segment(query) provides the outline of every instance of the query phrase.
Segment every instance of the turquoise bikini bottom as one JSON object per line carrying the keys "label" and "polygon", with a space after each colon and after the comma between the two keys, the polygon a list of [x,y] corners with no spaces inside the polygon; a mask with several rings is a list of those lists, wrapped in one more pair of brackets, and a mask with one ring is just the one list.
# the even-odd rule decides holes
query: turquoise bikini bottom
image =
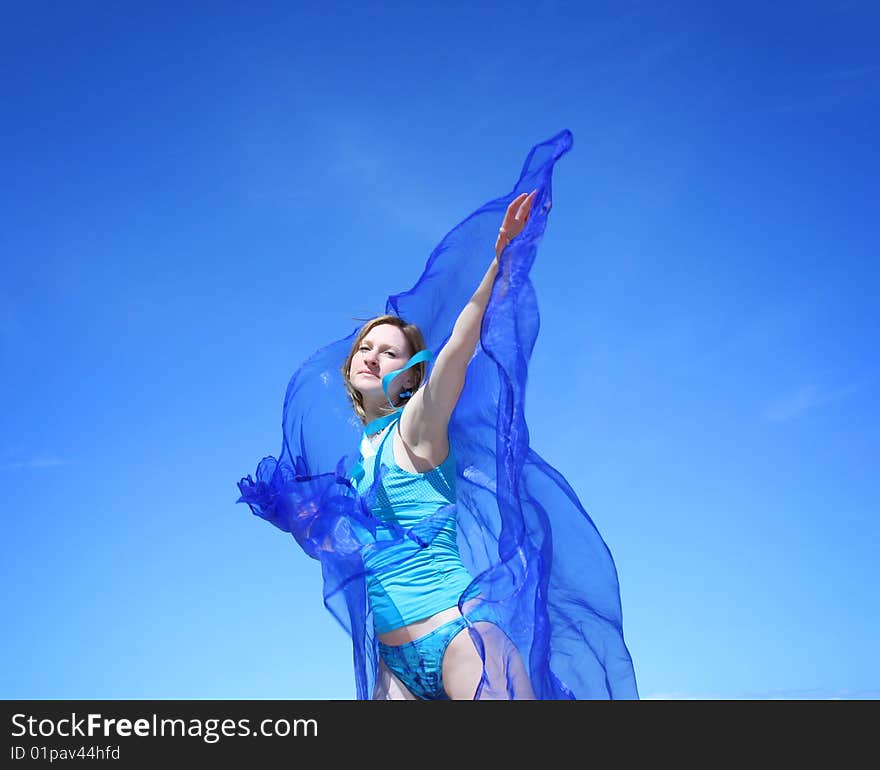
{"label": "turquoise bikini bottom", "polygon": [[442,625],[413,641],[398,645],[391,646],[378,642],[379,653],[386,666],[409,690],[415,696],[423,700],[450,700],[442,684],[442,661],[446,649],[454,637],[471,623],[478,621],[488,621],[499,625],[499,619],[491,604],[484,602],[468,613],[467,618],[460,616]]}

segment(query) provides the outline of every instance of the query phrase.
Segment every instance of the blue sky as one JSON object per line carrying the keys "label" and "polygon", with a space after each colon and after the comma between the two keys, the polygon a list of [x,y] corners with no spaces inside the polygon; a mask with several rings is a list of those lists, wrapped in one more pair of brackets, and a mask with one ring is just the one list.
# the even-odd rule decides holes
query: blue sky
{"label": "blue sky", "polygon": [[295,3],[10,3],[0,32],[3,225],[0,229],[0,477],[4,491],[2,698],[348,698],[354,695],[350,641],[322,606],[319,568],[286,536],[237,503],[236,481],[280,449],[282,399],[290,375],[315,348],[351,333],[357,319],[382,312],[386,297],[413,286],[431,250],[447,231],[483,203],[511,191],[529,147],[568,128],[575,144],[555,169],[553,211],[532,273],[542,317],[525,406],[534,449],[565,475],[613,551],[620,579],[626,637],[642,698],[855,698],[880,696],[878,584],[878,269],[880,153],[880,10],[869,2],[695,3],[528,3],[364,4],[328,2],[300,9]]}

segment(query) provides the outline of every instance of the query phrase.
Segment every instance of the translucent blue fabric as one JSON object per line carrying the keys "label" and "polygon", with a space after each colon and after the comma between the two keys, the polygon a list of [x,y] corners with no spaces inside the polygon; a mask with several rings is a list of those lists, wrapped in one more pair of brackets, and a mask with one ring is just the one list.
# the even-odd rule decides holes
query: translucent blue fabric
{"label": "translucent blue fabric", "polygon": [[[475,698],[528,698],[549,699],[638,698],[632,659],[624,641],[618,579],[610,551],[566,480],[531,447],[524,412],[529,362],[539,328],[538,302],[529,275],[550,212],[552,174],[556,161],[572,147],[572,134],[566,130],[530,149],[514,190],[485,204],[450,231],[431,254],[420,278],[409,291],[389,296],[384,312],[418,325],[435,356],[450,337],[456,319],[480,283],[492,259],[498,231],[508,205],[519,193],[539,189],[526,228],[502,253],[475,354],[468,367],[465,385],[449,424],[449,437],[456,459],[457,506],[448,506],[416,527],[395,532],[391,542],[428,542],[456,512],[459,551],[474,581],[461,598],[460,608],[467,617],[476,595],[491,604],[507,645],[486,634],[484,643],[469,629],[484,660],[484,677]],[[378,648],[365,586],[365,556],[390,542],[377,537],[377,522],[370,512],[375,484],[362,497],[348,476],[360,458],[359,446],[363,428],[348,399],[340,370],[360,329],[349,335],[317,350],[292,376],[283,405],[283,442],[279,458],[263,457],[255,472],[239,481],[240,499],[257,515],[292,535],[304,551],[322,565],[325,606],[352,637],[356,698],[387,698],[379,680]],[[524,665],[527,682],[517,675],[517,663]]]}

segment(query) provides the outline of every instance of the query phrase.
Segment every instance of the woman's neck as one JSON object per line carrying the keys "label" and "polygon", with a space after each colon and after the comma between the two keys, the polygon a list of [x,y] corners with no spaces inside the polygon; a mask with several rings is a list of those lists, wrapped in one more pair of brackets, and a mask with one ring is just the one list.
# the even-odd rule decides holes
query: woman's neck
{"label": "woman's neck", "polygon": [[368,426],[371,422],[394,413],[390,410],[390,406],[386,403],[383,410],[380,411],[379,407],[370,407],[364,406],[364,427]]}

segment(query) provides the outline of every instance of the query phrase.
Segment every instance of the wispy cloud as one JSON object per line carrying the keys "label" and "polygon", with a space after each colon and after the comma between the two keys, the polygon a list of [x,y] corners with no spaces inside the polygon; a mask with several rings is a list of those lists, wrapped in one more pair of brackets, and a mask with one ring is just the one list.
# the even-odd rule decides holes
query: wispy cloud
{"label": "wispy cloud", "polygon": [[880,74],[880,65],[876,64],[866,66],[851,68],[835,70],[828,72],[823,75],[823,79],[836,81],[847,80],[851,80],[860,78],[875,74]]}
{"label": "wispy cloud", "polygon": [[784,421],[793,419],[802,415],[808,410],[842,400],[855,393],[859,388],[856,384],[832,390],[824,389],[814,385],[805,385],[783,396],[769,404],[765,410],[765,418],[772,421]]}
{"label": "wispy cloud", "polygon": [[40,456],[22,460],[6,461],[3,466],[7,469],[40,469],[60,466],[69,464],[69,461],[52,457],[41,457]]}
{"label": "wispy cloud", "polygon": [[805,81],[802,88],[798,89],[792,97],[772,107],[770,112],[779,113],[788,113],[819,112],[876,101],[877,97],[876,81],[880,75],[880,64],[871,63],[853,67],[831,69],[813,75],[810,81]]}
{"label": "wispy cloud", "polygon": [[0,297],[0,366],[11,365],[14,351],[19,350],[25,342],[25,327],[16,305],[8,297]]}
{"label": "wispy cloud", "polygon": [[452,216],[440,208],[435,191],[430,189],[418,189],[415,175],[406,174],[405,160],[394,155],[394,151],[368,114],[362,114],[354,121],[351,115],[335,117],[331,115],[322,116],[320,125],[324,143],[328,150],[327,164],[324,171],[325,177],[335,179],[342,189],[359,191],[370,198],[368,204],[371,211],[382,215],[379,220],[420,236],[435,239],[442,235],[442,223],[451,223]]}

